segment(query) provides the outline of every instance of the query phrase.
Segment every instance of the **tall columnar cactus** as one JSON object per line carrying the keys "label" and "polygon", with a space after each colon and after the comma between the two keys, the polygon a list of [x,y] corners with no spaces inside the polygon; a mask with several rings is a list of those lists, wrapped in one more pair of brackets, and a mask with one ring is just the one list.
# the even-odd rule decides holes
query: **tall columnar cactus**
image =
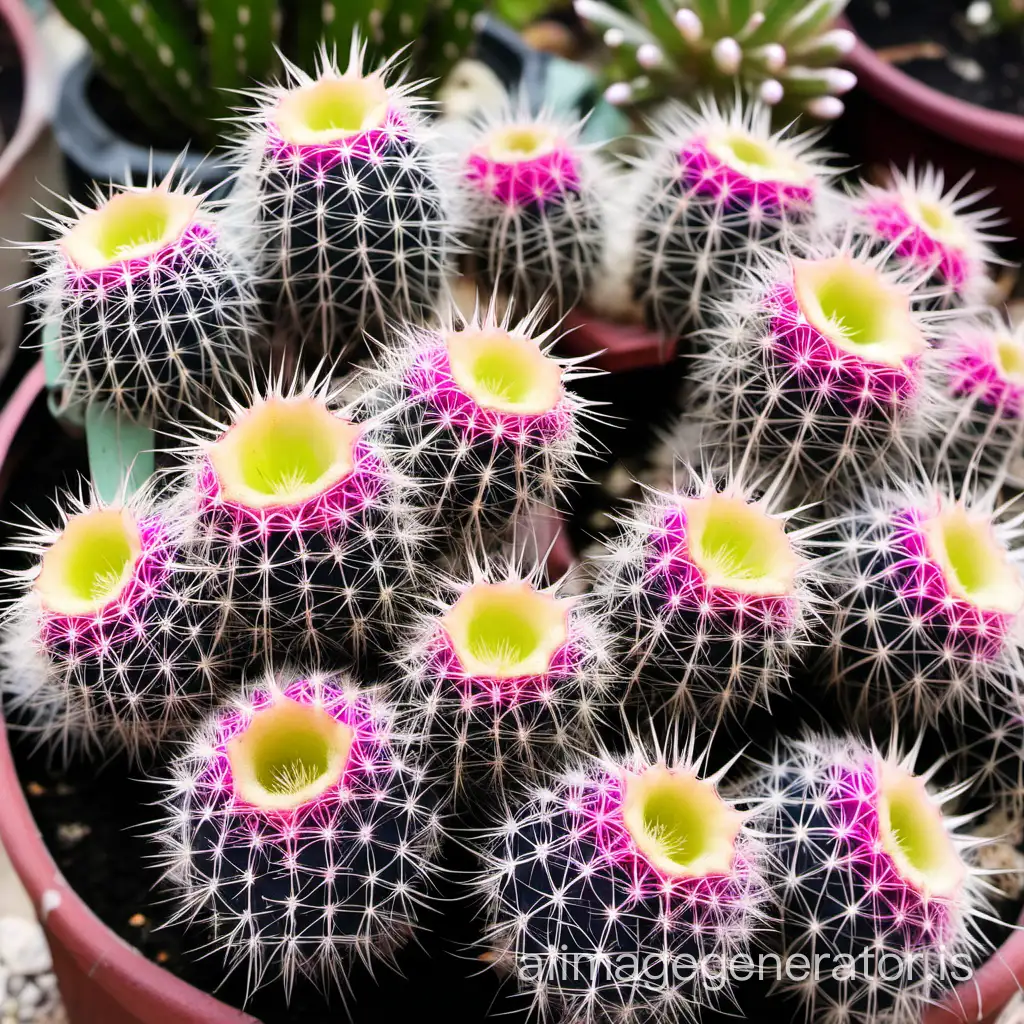
{"label": "tall columnar cactus", "polygon": [[1012,326],[1004,316],[992,310],[954,322],[942,347],[935,351],[926,365],[926,380],[930,396],[922,405],[916,426],[922,458],[942,473],[948,468],[954,479],[977,477],[984,479],[1001,478],[1024,451],[1024,330]]}
{"label": "tall columnar cactus", "polygon": [[4,615],[0,684],[12,708],[53,758],[65,761],[78,752],[103,759],[124,751],[132,761],[141,761],[161,742],[180,733],[210,708],[228,665],[217,612],[197,604],[191,579],[178,569],[179,551],[174,522],[144,492],[128,503],[106,506],[93,497],[69,495],[59,502],[60,524],[54,529],[36,521],[11,546],[31,557],[31,566],[8,580],[16,594]]}
{"label": "tall columnar cactus", "polygon": [[374,52],[385,55],[405,49],[419,74],[435,76],[460,57],[471,42],[477,0],[397,0],[377,4],[275,0],[193,0],[183,3],[143,0],[56,0],[56,8],[87,38],[98,69],[146,128],[173,138],[185,134],[210,147],[217,141],[232,102],[232,90],[245,90],[254,81],[266,81],[278,71],[277,46],[300,67],[311,68],[319,46],[347,47],[355,29],[368,34]]}
{"label": "tall columnar cactus", "polygon": [[595,618],[564,592],[564,584],[542,587],[540,567],[524,574],[513,562],[492,559],[489,564],[473,564],[470,572],[437,581],[433,609],[420,617],[414,636],[399,654],[403,697],[423,715],[420,727],[432,749],[451,770],[458,796],[475,783],[505,788],[560,763],[571,750],[593,747],[601,714],[614,702],[607,673],[607,639]]}
{"label": "tall columnar cactus", "polygon": [[319,656],[342,653],[358,656],[385,631],[400,622],[415,590],[411,581],[422,552],[424,533],[406,507],[406,484],[389,465],[365,425],[350,421],[341,410],[328,378],[313,376],[304,383],[279,377],[262,389],[254,387],[248,403],[231,401],[229,422],[194,435],[194,445],[180,453],[190,466],[191,483],[182,497],[182,514],[188,524],[189,564],[203,582],[208,601],[226,603],[234,627],[245,631],[250,654]]}
{"label": "tall columnar cactus", "polygon": [[693,740],[684,751],[634,749],[623,758],[590,758],[564,772],[496,819],[477,887],[485,903],[486,940],[543,1019],[564,1022],[613,1020],[636,1022],[696,1019],[701,1010],[730,1000],[729,975],[719,967],[746,953],[771,912],[771,898],[762,880],[764,849],[757,816],[740,812],[721,788],[724,771],[705,775],[705,755],[694,757]]}
{"label": "tall columnar cactus", "polygon": [[70,403],[102,403],[130,417],[172,417],[221,387],[231,364],[251,360],[250,337],[257,311],[246,237],[203,197],[186,185],[172,186],[173,171],[163,183],[95,193],[95,209],[67,199],[68,213],[53,213],[44,221],[53,238],[32,250],[42,269],[28,282],[41,325],[56,324],[61,384]]}
{"label": "tall columnar cactus", "polygon": [[371,691],[360,691],[342,679],[316,677],[294,681],[270,678],[211,717],[173,761],[163,785],[162,815],[153,836],[161,846],[166,881],[176,905],[174,920],[203,923],[229,969],[241,968],[251,991],[279,977],[289,993],[295,980],[304,975],[325,987],[335,985],[354,963],[395,962],[397,951],[412,937],[429,894],[440,830],[426,773],[397,729],[392,710]]}
{"label": "tall columnar cactus", "polygon": [[608,239],[608,213],[616,182],[611,171],[592,147],[579,141],[580,125],[567,123],[547,113],[532,116],[521,101],[519,108],[509,105],[469,126],[458,140],[458,191],[463,242],[477,264],[475,269],[486,292],[501,287],[520,311],[547,301],[554,316],[560,317],[585,299],[601,268]]}
{"label": "tall columnar cactus", "polygon": [[331,353],[345,352],[362,343],[364,331],[379,332],[387,319],[422,321],[430,315],[449,267],[453,237],[434,155],[425,142],[417,85],[396,78],[393,59],[364,74],[365,48],[354,36],[347,68],[343,72],[332,54],[322,49],[315,77],[288,63],[288,84],[269,86],[254,93],[255,107],[239,118],[240,137],[236,156],[243,169],[229,200],[237,209],[259,219],[263,236],[259,275],[263,293],[283,324],[316,347]]}
{"label": "tall columnar cactus", "polygon": [[781,903],[780,954],[813,965],[807,981],[783,980],[781,987],[799,1001],[808,1019],[826,1018],[844,1024],[886,1024],[917,1019],[925,1007],[971,976],[978,956],[990,944],[981,931],[982,919],[991,914],[983,871],[975,865],[975,848],[985,842],[960,833],[965,818],[944,817],[943,806],[962,792],[963,786],[937,794],[927,787],[931,773],[914,775],[915,751],[901,759],[894,750],[886,755],[851,738],[813,736],[784,745],[767,772],[763,795],[774,820],[767,830],[771,869],[768,875]]}
{"label": "tall columnar cactus", "polygon": [[717,307],[715,327],[706,332],[707,349],[695,370],[702,386],[707,437],[750,450],[754,464],[798,479],[814,493],[856,484],[865,476],[894,469],[893,460],[907,453],[903,429],[912,420],[922,395],[922,358],[938,331],[934,314],[921,309],[914,281],[884,267],[883,260],[846,239],[839,242],[820,240],[805,255],[769,255],[731,299]]}
{"label": "tall columnar cactus", "polygon": [[510,310],[498,318],[493,305],[485,313],[477,309],[468,320],[453,307],[441,312],[439,328],[401,327],[379,354],[364,401],[390,437],[393,461],[423,488],[436,522],[449,530],[467,529],[478,535],[502,530],[538,506],[557,507],[570,485],[582,477],[578,460],[589,446],[582,425],[589,406],[567,386],[584,373],[574,363],[557,359],[550,353],[557,340],[553,329],[539,330],[540,310],[534,310],[513,326]]}
{"label": "tall columnar cactus", "polygon": [[744,0],[738,3],[710,0],[626,0],[627,13],[601,0],[574,0],[577,15],[603,32],[604,42],[612,53],[606,98],[616,105],[641,104],[704,90],[728,99],[740,91],[770,106],[779,106],[789,118],[801,112],[826,121],[839,117],[845,108],[840,97],[856,85],[856,76],[840,66],[855,44],[853,32],[832,26],[849,0]]}
{"label": "tall columnar cactus", "polygon": [[712,100],[703,100],[695,109],[672,103],[651,123],[652,134],[636,164],[633,183],[636,248],[634,287],[650,325],[675,338],[690,328],[706,326],[711,309],[707,299],[723,299],[764,250],[791,251],[816,232],[831,206],[830,170],[816,147],[818,133],[794,134],[790,128],[773,134],[769,109],[756,102],[733,102],[721,108]]}
{"label": "tall columnar cactus", "polygon": [[781,506],[778,493],[760,494],[736,480],[723,482],[686,468],[688,478],[673,493],[650,492],[620,520],[620,529],[601,557],[593,597],[598,611],[614,629],[613,650],[622,680],[639,685],[640,695],[654,706],[675,701],[689,713],[741,714],[788,686],[789,674],[805,646],[812,641],[824,594],[824,575],[813,549],[814,535],[823,525],[799,526]]}
{"label": "tall columnar cactus", "polygon": [[935,290],[928,300],[939,308],[970,305],[984,300],[989,283],[987,271],[997,260],[991,243],[1002,240],[991,231],[1001,222],[998,209],[976,208],[985,193],[963,194],[968,178],[963,179],[947,191],[943,172],[928,164],[918,171],[912,165],[905,174],[892,168],[890,185],[884,186],[862,183],[851,199],[851,216],[857,235],[868,239],[877,252],[885,252],[891,262],[907,266],[929,280],[926,289]]}
{"label": "tall columnar cactus", "polygon": [[839,587],[830,647],[833,679],[849,703],[866,712],[886,710],[928,721],[944,708],[959,714],[965,706],[983,707],[1010,701],[1024,670],[1021,652],[1024,590],[1019,549],[1022,515],[995,508],[997,488],[956,499],[939,486],[905,486],[872,492],[838,519],[834,569]]}

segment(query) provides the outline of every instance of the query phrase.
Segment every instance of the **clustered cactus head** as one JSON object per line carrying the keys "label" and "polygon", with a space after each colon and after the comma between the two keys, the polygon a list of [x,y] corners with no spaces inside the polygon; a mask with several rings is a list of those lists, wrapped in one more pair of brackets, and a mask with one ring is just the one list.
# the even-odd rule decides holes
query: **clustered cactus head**
{"label": "clustered cactus head", "polygon": [[634,290],[644,306],[648,322],[670,338],[707,324],[711,310],[709,299],[722,299],[741,282],[750,266],[758,263],[765,251],[798,251],[802,242],[815,233],[834,201],[829,181],[833,173],[816,147],[818,133],[794,134],[791,129],[772,132],[769,109],[758,103],[742,103],[735,99],[727,106],[705,99],[694,110],[673,103],[652,122],[652,134],[636,166],[634,209],[636,239]]}
{"label": "clustered cactus head", "polygon": [[953,499],[941,487],[907,487],[876,492],[838,518],[835,573],[842,589],[838,595],[831,646],[834,679],[849,702],[864,711],[887,711],[929,722],[945,707],[960,715],[965,706],[981,708],[1010,701],[1021,676],[1020,623],[1024,602],[1024,585],[1017,552],[1021,516],[994,507],[993,491]]}
{"label": "clustered cactus head", "polygon": [[238,118],[239,138],[236,157],[242,169],[230,201],[237,210],[257,211],[263,235],[258,270],[259,286],[274,316],[287,329],[315,349],[335,354],[346,353],[364,342],[363,332],[378,332],[389,319],[420,322],[429,317],[450,267],[453,237],[435,158],[425,144],[418,85],[397,78],[393,58],[367,74],[364,45],[354,36],[347,67],[342,71],[335,54],[322,48],[315,76],[287,63],[287,82],[253,92],[255,107]]}
{"label": "clustered cactus head", "polygon": [[944,345],[934,353],[926,376],[931,393],[924,406],[918,427],[921,456],[939,472],[945,466],[957,480],[971,476],[983,479],[1001,479],[1024,448],[1024,338],[1020,329],[1012,326],[1003,315],[993,310],[954,322]]}
{"label": "clustered cactus head", "polygon": [[840,97],[856,86],[856,76],[840,66],[855,44],[853,32],[832,25],[846,7],[847,0],[755,0],[743,3],[722,3],[717,0],[673,0],[669,4],[628,0],[626,14],[604,0],[574,0],[575,11],[586,22],[603,31],[603,40],[612,53],[606,100],[617,105],[643,104],[667,96],[704,91],[728,98],[740,92],[792,115],[803,112],[821,120],[837,119],[845,110]]}
{"label": "clustered cactus head", "polygon": [[922,360],[938,330],[933,315],[922,309],[912,283],[848,240],[836,243],[821,239],[804,255],[774,255],[752,273],[746,286],[716,310],[720,322],[707,332],[708,349],[695,371],[704,394],[706,422],[740,449],[750,447],[753,463],[763,469],[773,464],[782,475],[797,478],[812,492],[828,491],[851,474],[864,478],[874,472],[895,471],[907,449],[902,430],[912,420],[923,390]]}
{"label": "clustered cactus head", "polygon": [[579,599],[565,596],[563,585],[541,586],[542,567],[525,573],[513,563],[495,559],[474,568],[471,576],[438,580],[434,612],[422,615],[413,639],[400,656],[401,677],[410,705],[423,713],[420,728],[437,755],[451,767],[456,795],[462,797],[477,784],[504,789],[559,765],[568,752],[592,746],[603,711],[610,707],[615,695],[604,672],[607,667],[607,639],[594,617],[580,606]]}
{"label": "clustered cactus head", "polygon": [[972,963],[988,943],[980,929],[982,918],[991,913],[983,873],[975,864],[974,848],[986,842],[959,833],[963,818],[945,818],[942,809],[963,787],[936,794],[927,786],[932,772],[914,775],[915,750],[903,758],[893,749],[886,755],[849,737],[814,736],[787,743],[767,772],[766,811],[774,821],[767,831],[771,880],[782,904],[778,935],[783,955],[806,955],[816,970],[809,982],[783,982],[781,987],[801,1002],[809,1019],[822,1015],[851,1024],[912,1020],[969,974]]}
{"label": "clustered cactus head", "polygon": [[31,567],[8,580],[15,593],[6,613],[2,682],[5,697],[51,755],[66,762],[76,753],[105,758],[124,750],[132,761],[145,760],[160,743],[178,734],[210,707],[226,667],[216,611],[197,605],[191,581],[177,567],[179,551],[174,524],[146,493],[125,504],[106,506],[94,497],[68,495],[58,507],[62,522],[55,529],[36,521],[13,545],[31,557]]}
{"label": "clustered cactus head", "polygon": [[154,836],[163,848],[166,879],[178,902],[174,920],[201,921],[209,932],[211,946],[223,954],[228,970],[244,970],[251,991],[279,977],[288,992],[299,975],[325,986],[332,985],[356,962],[393,962],[395,952],[413,936],[429,893],[440,832],[427,774],[395,727],[393,711],[371,691],[358,689],[341,679],[317,677],[292,681],[270,678],[214,715],[173,762],[162,798],[162,818]]}
{"label": "clustered cactus head", "polygon": [[[708,775],[705,754],[694,756],[693,740],[679,752],[634,747],[624,758],[587,758],[508,809],[493,830],[477,887],[485,903],[486,941],[543,1018],[575,1021],[676,1019],[731,1001],[731,992],[710,984],[706,968],[709,958],[722,962],[747,951],[771,912],[770,896],[763,882],[764,848],[756,817],[739,811],[723,790],[724,770]],[[654,976],[640,966],[653,963],[660,968]],[[634,972],[622,967],[623,957],[632,958]]]}
{"label": "clustered cactus head", "polygon": [[171,186],[170,175],[164,182],[95,193],[95,208],[68,199],[68,213],[53,213],[44,221],[54,238],[32,248],[43,269],[29,283],[41,324],[56,324],[61,384],[68,402],[108,406],[130,418],[174,417],[224,387],[234,367],[252,360],[250,334],[257,320],[252,275],[238,235],[219,209],[186,185]]}
{"label": "clustered cactus head", "polygon": [[181,502],[189,527],[191,569],[203,583],[209,600],[227,608],[230,628],[243,633],[252,654],[326,656],[329,652],[360,656],[381,631],[399,623],[404,603],[410,602],[415,559],[422,551],[425,535],[404,505],[404,483],[381,454],[367,426],[348,420],[327,377],[314,375],[303,382],[278,377],[252,393],[250,402],[232,401],[230,423],[215,425],[208,436],[195,433],[194,446],[181,453],[191,465],[191,483]]}
{"label": "clustered cactus head", "polygon": [[461,133],[458,171],[461,238],[479,265],[474,268],[485,290],[502,288],[520,311],[546,302],[555,318],[564,315],[587,297],[602,266],[608,235],[609,208],[616,183],[612,172],[593,148],[579,141],[580,125],[567,123],[546,112],[531,116],[523,100],[516,107],[510,103],[500,111],[482,117]]}
{"label": "clustered cactus head", "polygon": [[620,531],[607,545],[594,586],[593,601],[614,629],[613,650],[619,675],[639,687],[639,695],[654,707],[670,701],[689,714],[714,712],[739,716],[784,688],[817,619],[824,595],[821,562],[813,552],[813,536],[824,524],[799,527],[792,512],[779,508],[779,494],[744,487],[738,477],[727,482],[689,470],[690,479],[672,492],[652,492],[620,521]]}
{"label": "clustered cactus head", "polygon": [[905,174],[894,168],[890,171],[891,183],[885,186],[863,182],[852,198],[855,229],[858,234],[869,240],[877,251],[887,253],[891,261],[906,265],[923,276],[935,294],[928,299],[940,308],[974,304],[984,299],[989,283],[986,269],[997,260],[991,244],[1002,239],[991,232],[1001,222],[998,210],[976,207],[984,193],[964,194],[967,177],[946,191],[943,172],[928,164],[918,171],[912,165]]}
{"label": "clustered cactus head", "polygon": [[408,327],[394,335],[379,355],[364,401],[388,438],[394,464],[423,487],[437,522],[482,536],[507,529],[539,506],[554,508],[563,502],[566,490],[583,476],[578,462],[589,446],[583,427],[589,405],[568,387],[583,372],[573,362],[556,358],[551,351],[558,340],[553,328],[539,330],[540,308],[513,324],[511,309],[499,317],[493,304],[485,312],[478,309],[467,319],[452,306],[442,312],[440,328]]}

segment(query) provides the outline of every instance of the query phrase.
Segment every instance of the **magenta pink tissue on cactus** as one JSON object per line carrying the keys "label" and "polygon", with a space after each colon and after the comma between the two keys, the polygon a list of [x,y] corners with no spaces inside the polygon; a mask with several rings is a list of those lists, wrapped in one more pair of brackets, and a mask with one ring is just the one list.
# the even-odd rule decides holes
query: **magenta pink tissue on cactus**
{"label": "magenta pink tissue on cactus", "polygon": [[270,159],[279,165],[291,165],[313,173],[326,173],[339,164],[355,159],[371,163],[382,161],[395,141],[404,141],[410,138],[409,127],[397,111],[391,110],[380,126],[332,142],[296,144],[282,138],[273,123],[269,123],[265,150]]}
{"label": "magenta pink tissue on cactus", "polygon": [[443,342],[425,346],[406,373],[406,385],[414,402],[431,406],[451,428],[465,432],[474,438],[480,435],[513,444],[529,445],[557,440],[567,436],[573,430],[573,404],[563,391],[559,400],[550,410],[541,413],[519,414],[481,408],[476,401],[459,386],[453,375],[447,350]]}
{"label": "magenta pink tissue on cactus", "polygon": [[954,940],[961,927],[956,899],[921,891],[900,872],[892,856],[883,848],[879,812],[881,797],[878,762],[869,762],[855,769],[844,766],[831,766],[827,812],[833,820],[837,835],[842,837],[843,867],[859,876],[872,896],[871,912],[878,915],[888,910],[884,923],[902,932],[902,948],[909,950],[925,945],[935,947]]}
{"label": "magenta pink tissue on cactus", "polygon": [[681,504],[666,509],[660,526],[656,526],[650,540],[653,554],[647,571],[669,611],[689,611],[725,619],[742,627],[745,632],[755,628],[765,632],[788,628],[795,622],[798,612],[798,598],[795,594],[757,595],[739,593],[720,586],[711,586],[706,581],[704,572],[694,561],[689,548],[686,509]]}
{"label": "magenta pink tissue on cactus", "polygon": [[153,622],[142,613],[153,599],[159,595],[161,586],[172,571],[176,552],[168,541],[164,524],[158,516],[152,516],[138,523],[141,552],[135,563],[131,576],[117,596],[97,611],[86,614],[53,613],[43,609],[40,624],[40,639],[44,645],[62,650],[69,656],[93,657],[108,650],[111,645],[147,636],[153,630]]}
{"label": "magenta pink tissue on cactus", "polygon": [[764,299],[764,308],[769,312],[773,356],[779,362],[792,367],[793,381],[788,387],[842,403],[856,411],[870,410],[872,406],[888,409],[905,405],[918,393],[920,386],[920,356],[906,356],[898,366],[873,361],[842,349],[808,322],[804,315],[792,283],[778,284]]}
{"label": "magenta pink tissue on cactus", "polygon": [[894,587],[913,614],[921,617],[926,628],[940,629],[947,640],[972,657],[988,661],[997,659],[1015,626],[1016,616],[1008,613],[982,609],[952,592],[943,569],[932,557],[923,527],[929,515],[920,509],[910,508],[898,511],[893,518],[893,549],[891,559],[886,571]]}
{"label": "magenta pink tissue on cactus", "polygon": [[705,139],[696,138],[689,141],[680,153],[680,176],[688,186],[701,193],[716,196],[726,206],[744,209],[757,208],[770,212],[793,211],[798,208],[810,209],[815,199],[815,182],[811,176],[806,184],[778,179],[754,179],[727,164],[710,150]]}
{"label": "magenta pink tissue on cactus", "polygon": [[971,257],[964,249],[935,238],[909,213],[903,200],[897,195],[877,194],[859,207],[858,212],[870,226],[877,236],[894,245],[894,254],[923,270],[937,273],[943,281],[959,290],[983,270],[972,266]]}
{"label": "magenta pink tissue on cactus", "polygon": [[955,396],[969,396],[1016,418],[1024,417],[1024,384],[1011,380],[1004,371],[997,351],[998,337],[990,331],[977,330],[954,337],[945,347],[949,356],[950,390]]}
{"label": "magenta pink tissue on cactus", "polygon": [[659,895],[666,905],[666,912],[670,917],[675,909],[685,913],[688,918],[700,920],[699,906],[705,905],[710,914],[732,904],[742,907],[750,906],[752,891],[760,890],[761,880],[755,865],[737,849],[729,873],[700,875],[696,877],[670,874],[654,866],[638,846],[624,819],[625,787],[623,779],[608,772],[586,779],[583,784],[571,786],[564,798],[566,805],[573,810],[580,840],[591,839],[601,858],[613,866],[626,871],[632,880],[631,887],[636,900]]}
{"label": "magenta pink tissue on cactus", "polygon": [[580,181],[578,162],[571,149],[562,144],[529,160],[505,163],[493,160],[479,150],[468,155],[465,173],[467,179],[502,204],[515,207],[546,201],[579,189]]}
{"label": "magenta pink tissue on cactus", "polygon": [[175,263],[182,258],[192,267],[197,261],[196,250],[209,250],[215,247],[218,235],[212,228],[199,222],[190,223],[181,236],[151,255],[114,261],[99,269],[86,270],[79,267],[70,257],[65,254],[68,284],[71,290],[78,293],[95,292],[97,297],[101,297],[106,290],[129,284],[132,280],[146,275],[165,273],[176,276]]}
{"label": "magenta pink tissue on cactus", "polygon": [[322,492],[300,503],[266,508],[252,508],[222,496],[220,482],[209,457],[204,460],[198,471],[197,490],[200,512],[227,514],[239,529],[247,532],[255,530],[258,534],[300,531],[320,531],[346,524],[349,519],[374,503],[384,487],[387,476],[386,468],[364,440],[359,439],[353,447],[354,464],[352,470],[336,483]]}

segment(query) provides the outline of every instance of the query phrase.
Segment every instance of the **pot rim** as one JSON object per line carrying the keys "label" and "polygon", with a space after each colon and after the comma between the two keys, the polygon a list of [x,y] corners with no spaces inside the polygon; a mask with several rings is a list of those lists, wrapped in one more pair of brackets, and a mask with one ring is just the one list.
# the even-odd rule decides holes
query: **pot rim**
{"label": "pot rim", "polygon": [[[991,110],[948,95],[919,81],[898,68],[881,60],[875,51],[858,37],[855,45],[845,62],[857,76],[859,85],[880,102],[906,115],[934,132],[986,153],[1017,162],[1024,162],[1024,116]],[[845,18],[839,22],[852,30],[852,24]]]}

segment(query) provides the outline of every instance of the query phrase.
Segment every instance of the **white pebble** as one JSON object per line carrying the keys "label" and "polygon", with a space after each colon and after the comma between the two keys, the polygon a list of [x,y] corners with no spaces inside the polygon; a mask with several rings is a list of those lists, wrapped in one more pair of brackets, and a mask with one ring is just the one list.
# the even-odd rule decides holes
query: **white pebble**
{"label": "white pebble", "polygon": [[10,916],[0,918],[0,962],[13,974],[38,974],[50,971],[52,967],[52,961],[42,928],[35,922],[19,917]]}

